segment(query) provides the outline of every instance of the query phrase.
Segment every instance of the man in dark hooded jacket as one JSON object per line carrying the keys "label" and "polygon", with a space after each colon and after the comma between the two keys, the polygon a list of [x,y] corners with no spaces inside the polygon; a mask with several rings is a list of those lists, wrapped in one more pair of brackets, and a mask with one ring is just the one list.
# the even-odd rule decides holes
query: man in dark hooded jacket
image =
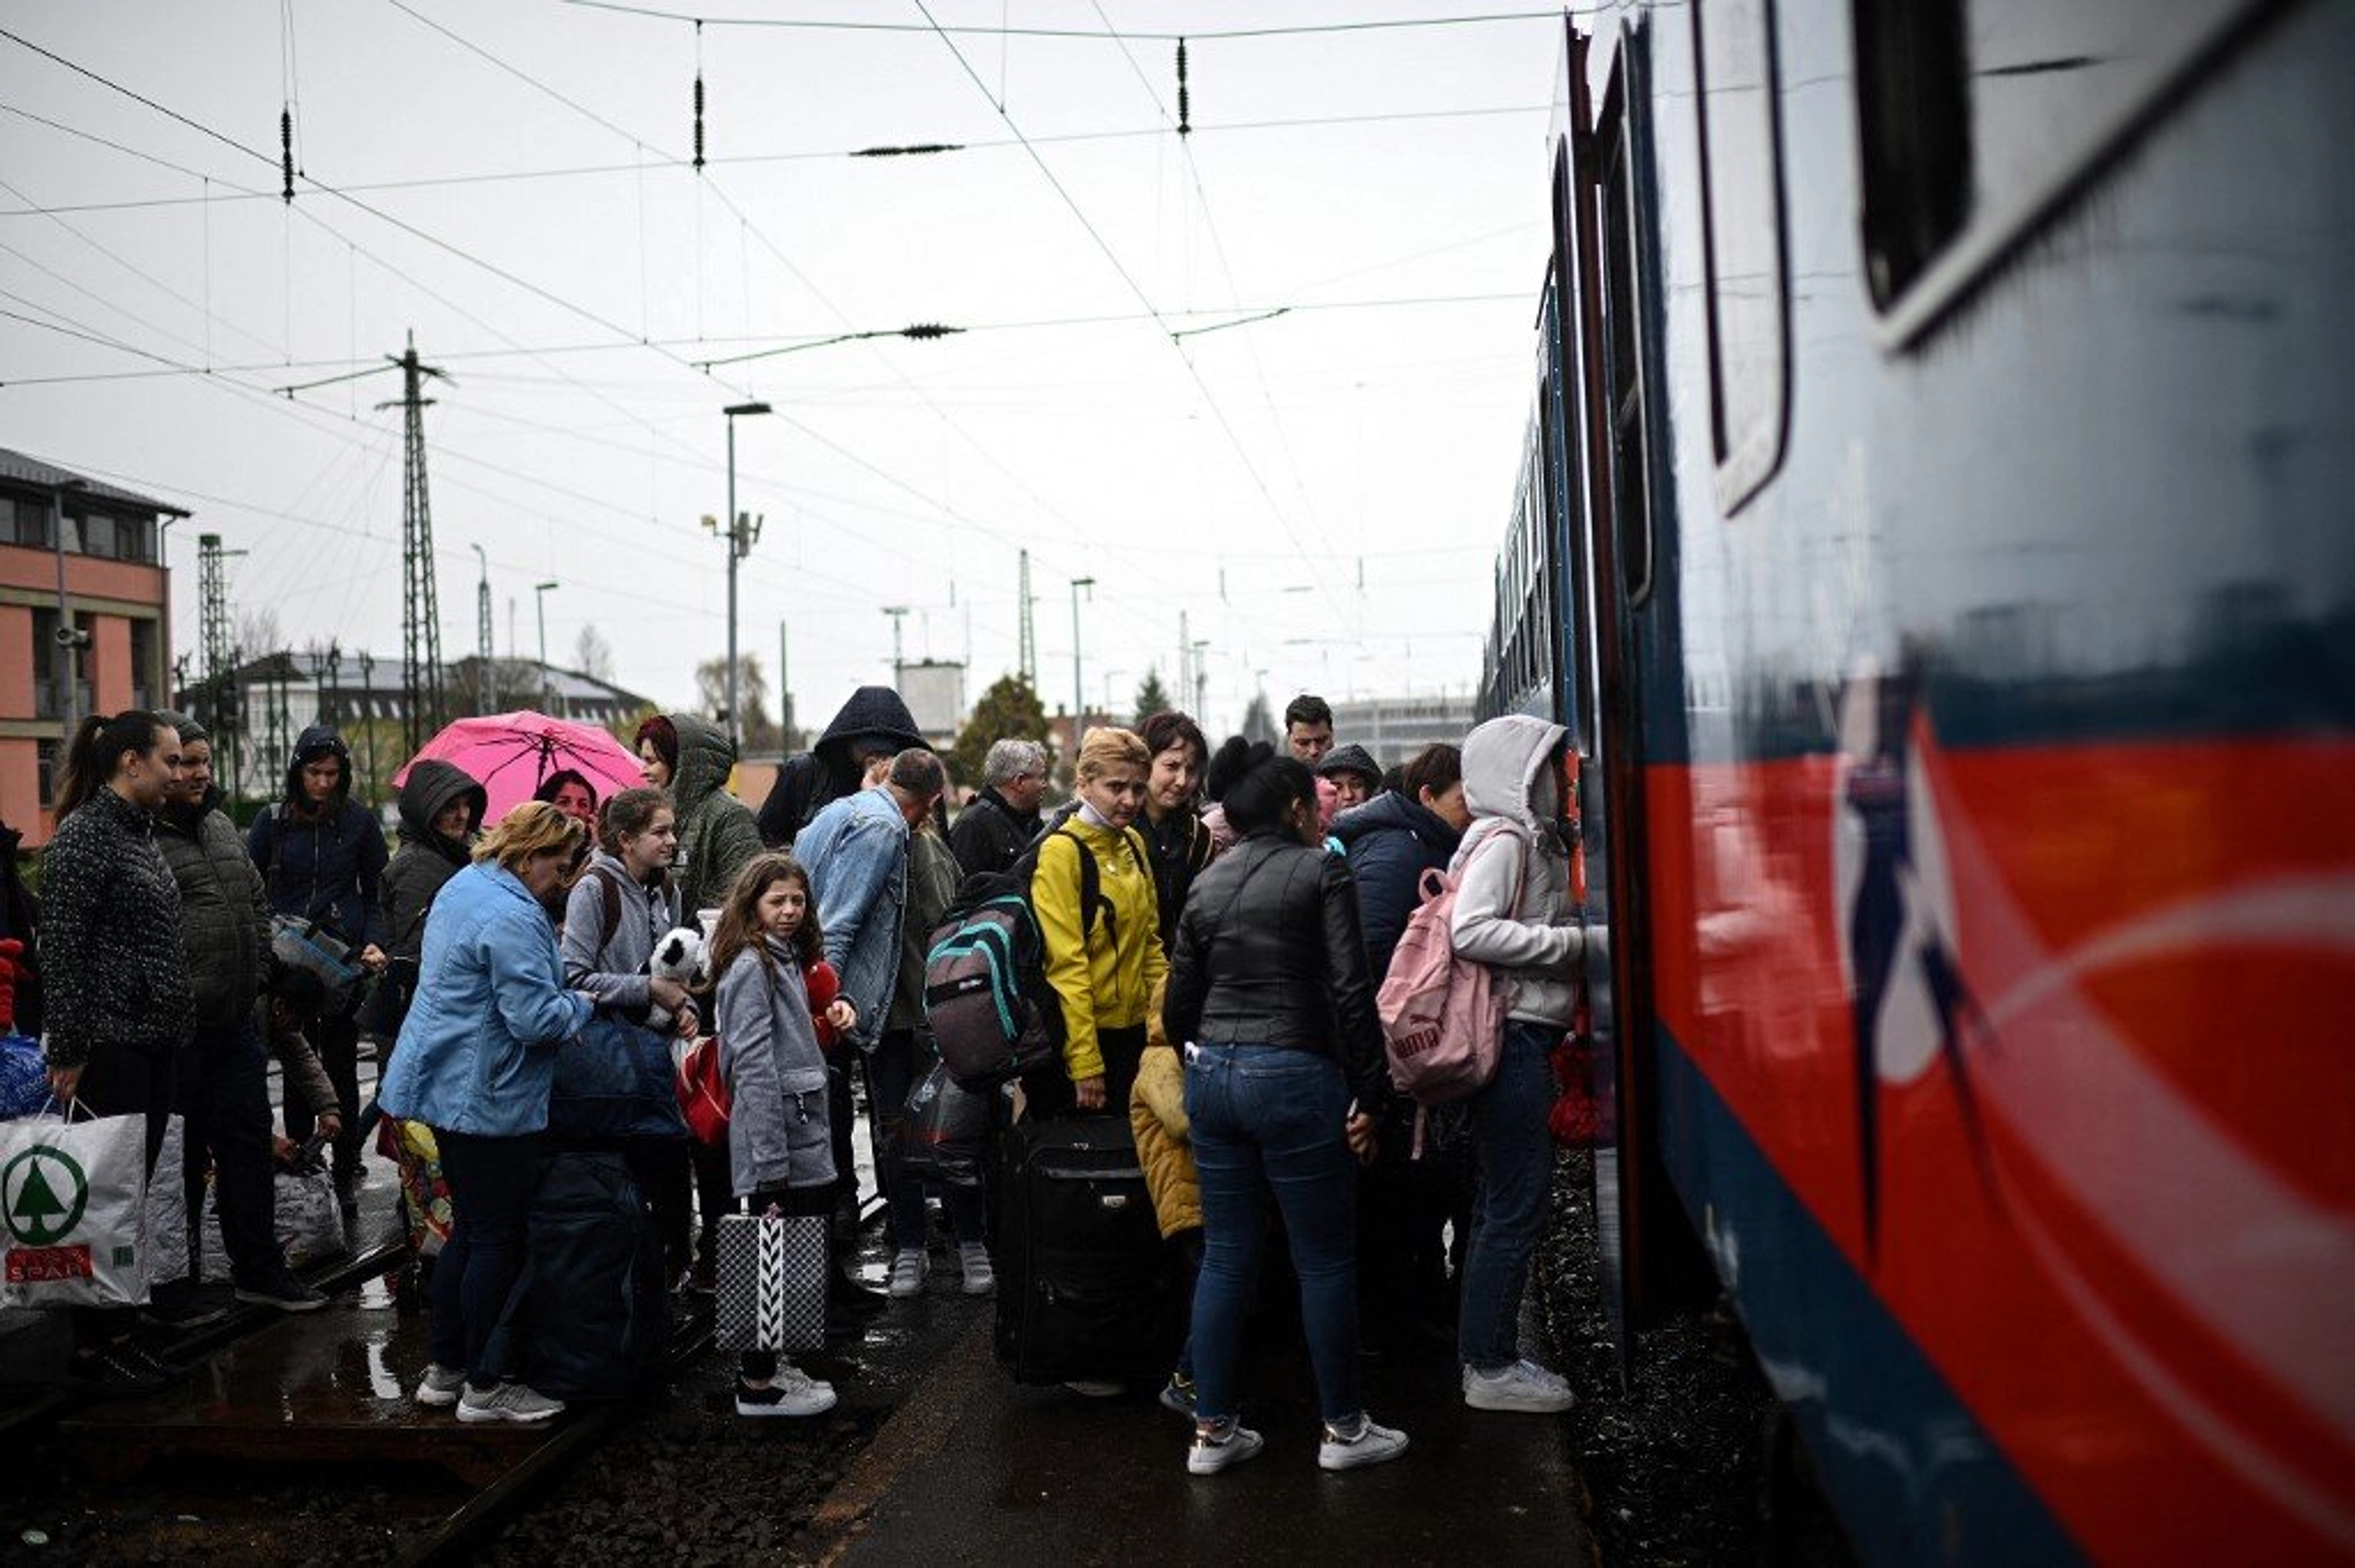
{"label": "man in dark hooded jacket", "polygon": [[[379,880],[389,860],[384,835],[372,812],[350,797],[352,765],[349,750],[334,729],[316,724],[301,732],[288,767],[283,798],[258,815],[248,834],[247,850],[262,876],[272,912],[318,921],[358,948],[361,964],[380,973],[386,962]],[[358,1022],[348,1013],[316,1020],[305,1031],[344,1105],[358,1105]],[[348,1211],[354,1205],[360,1175],[361,1142],[355,1117],[346,1123],[333,1143],[336,1185]],[[291,1090],[282,1097],[286,1134],[299,1143],[308,1139],[315,1125],[311,1108]]]}
{"label": "man in dark hooded jacket", "polygon": [[488,809],[486,789],[465,771],[446,761],[430,758],[412,764],[398,796],[400,845],[382,876],[379,898],[388,964],[373,1000],[369,1026],[380,1042],[380,1070],[385,1066],[419,977],[427,913],[442,885],[471,861],[471,847]]}
{"label": "man in dark hooded jacket", "polygon": [[892,688],[879,685],[857,687],[810,751],[787,759],[757,818],[762,839],[768,847],[790,849],[798,834],[825,805],[867,787],[866,770],[871,759],[888,759],[907,749],[928,748],[902,698]]}
{"label": "man in dark hooded jacket", "polygon": [[[201,1210],[206,1157],[215,1168],[214,1202],[238,1299],[300,1312],[323,1307],[327,1298],[293,1278],[275,1233],[273,1162],[264,1042],[254,1022],[270,946],[270,920],[261,881],[212,780],[210,734],[194,717],[161,715],[180,734],[185,770],[156,821],[155,842],[178,887],[193,1011],[191,1034],[178,1054],[175,1100],[185,1119],[184,1164],[191,1217]],[[191,1326],[208,1316],[183,1301],[173,1318]],[[158,1308],[171,1307],[159,1287]]]}

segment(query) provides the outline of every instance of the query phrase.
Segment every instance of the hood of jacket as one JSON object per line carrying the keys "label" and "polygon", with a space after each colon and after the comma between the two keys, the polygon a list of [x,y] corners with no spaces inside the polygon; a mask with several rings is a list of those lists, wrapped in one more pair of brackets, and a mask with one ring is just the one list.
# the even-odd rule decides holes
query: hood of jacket
{"label": "hood of jacket", "polygon": [[1436,850],[1452,854],[1461,838],[1459,831],[1434,811],[1397,791],[1387,791],[1335,817],[1330,832],[1348,849],[1361,839],[1376,831],[1394,830],[1406,830]]}
{"label": "hood of jacket", "polygon": [[1368,781],[1370,790],[1379,790],[1382,786],[1383,770],[1373,757],[1361,746],[1353,743],[1337,746],[1319,761],[1313,772],[1321,777],[1341,773],[1354,773]]}
{"label": "hood of jacket", "polygon": [[302,785],[302,771],[306,761],[322,755],[333,755],[341,764],[340,776],[328,808],[338,807],[350,797],[353,774],[351,756],[344,740],[333,727],[314,724],[300,731],[284,774],[284,800],[298,810],[309,811],[309,802]]}
{"label": "hood of jacket", "polygon": [[1540,823],[1531,807],[1533,787],[1541,768],[1568,734],[1564,727],[1527,715],[1506,715],[1476,727],[1463,746],[1463,775],[1466,804],[1476,816],[1505,817],[1533,831],[1552,830],[1552,822]]}
{"label": "hood of jacket", "polygon": [[410,770],[398,796],[399,831],[403,841],[448,851],[465,849],[433,831],[434,819],[455,800],[466,798],[470,807],[469,832],[479,830],[487,811],[486,788],[457,766],[436,758],[418,761]]}
{"label": "hood of jacket", "polygon": [[678,738],[678,761],[670,785],[674,808],[681,818],[724,787],[736,761],[735,750],[719,726],[692,715],[669,715]]}
{"label": "hood of jacket", "polygon": [[851,743],[861,735],[876,735],[890,738],[894,750],[927,746],[902,696],[890,686],[872,685],[856,688],[811,749],[824,764],[839,773],[848,769]]}

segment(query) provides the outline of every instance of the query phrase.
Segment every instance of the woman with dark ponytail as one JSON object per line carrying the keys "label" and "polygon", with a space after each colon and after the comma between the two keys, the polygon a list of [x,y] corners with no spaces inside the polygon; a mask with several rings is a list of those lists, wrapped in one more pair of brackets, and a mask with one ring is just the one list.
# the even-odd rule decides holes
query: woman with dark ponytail
{"label": "woman with dark ponytail", "polygon": [[[102,1116],[136,1115],[146,1118],[146,1157],[152,1173],[173,1098],[175,1052],[190,1026],[192,1013],[178,887],[154,838],[155,818],[180,769],[178,732],[151,712],[86,718],[73,738],[57,794],[57,830],[43,856],[40,956],[46,986],[46,1057],[52,1093]],[[79,1309],[75,1315],[74,1379],[95,1391],[124,1393],[153,1391],[179,1374],[132,1345],[130,1309]]]}

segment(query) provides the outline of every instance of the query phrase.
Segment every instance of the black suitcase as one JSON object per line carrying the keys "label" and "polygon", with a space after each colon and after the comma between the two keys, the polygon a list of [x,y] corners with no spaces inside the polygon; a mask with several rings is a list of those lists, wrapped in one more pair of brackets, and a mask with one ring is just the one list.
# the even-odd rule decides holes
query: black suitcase
{"label": "black suitcase", "polygon": [[501,1328],[517,1352],[515,1372],[540,1393],[576,1402],[635,1400],[660,1393],[667,1379],[672,1321],[660,1239],[645,1200],[623,1154],[566,1150],[547,1158],[528,1217],[527,1262]]}
{"label": "black suitcase", "polygon": [[1158,1383],[1169,1374],[1180,1347],[1184,1312],[1182,1274],[1163,1241],[1125,1117],[1086,1116],[1042,1121],[1028,1118],[1011,1127],[1004,1139],[1004,1179],[994,1262],[997,1276],[996,1351],[1017,1382],[1044,1384],[1080,1379]]}

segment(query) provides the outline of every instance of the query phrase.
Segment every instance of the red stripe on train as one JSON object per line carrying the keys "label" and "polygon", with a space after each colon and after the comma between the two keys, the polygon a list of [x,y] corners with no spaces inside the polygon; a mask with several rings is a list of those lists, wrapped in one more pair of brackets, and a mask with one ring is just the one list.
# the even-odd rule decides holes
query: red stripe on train
{"label": "red stripe on train", "polygon": [[[2346,1021],[2355,999],[2355,746],[2325,740],[2117,745],[1943,753],[1917,721],[1901,784],[1911,844],[1901,870],[1878,869],[1903,911],[1900,954],[1877,1017],[1878,1248],[1867,1247],[1851,933],[1865,836],[1850,800],[1886,798],[1837,758],[1651,770],[1648,776],[1653,954],[1660,1015],[1806,1204],[2019,1470],[2097,1560],[2292,1560],[2355,1551],[2355,1061]],[[1930,980],[1936,952],[1950,957],[1965,1002]]]}

